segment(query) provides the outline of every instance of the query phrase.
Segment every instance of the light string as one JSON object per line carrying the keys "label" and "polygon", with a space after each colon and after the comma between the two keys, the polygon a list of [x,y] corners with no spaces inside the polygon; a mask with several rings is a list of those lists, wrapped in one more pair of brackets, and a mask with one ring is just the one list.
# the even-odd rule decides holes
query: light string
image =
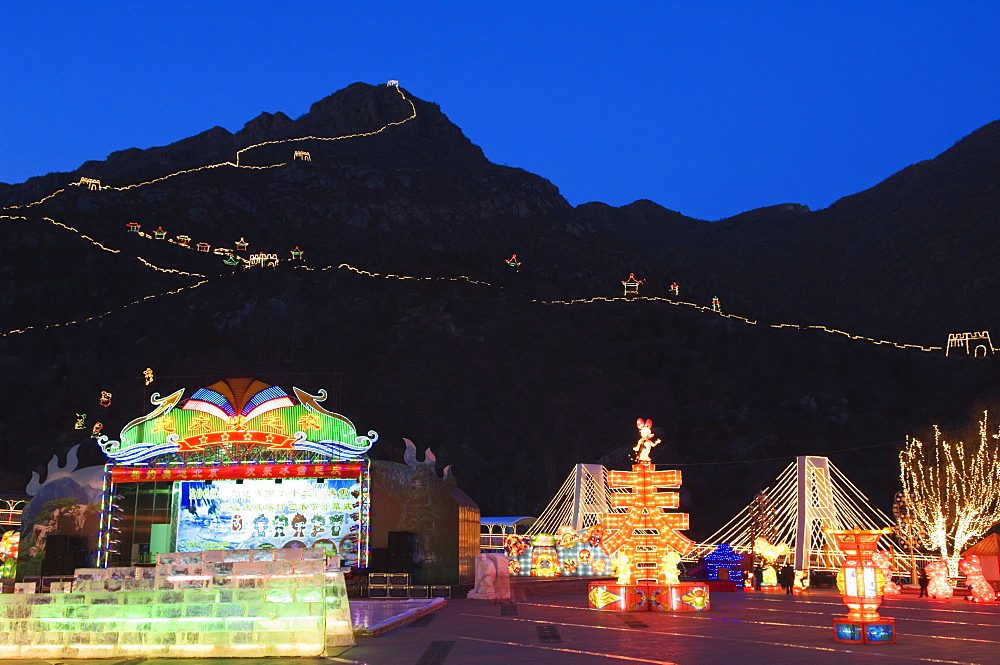
{"label": "light string", "polygon": [[[265,166],[247,166],[239,163],[242,153],[262,146],[309,140],[333,141],[378,135],[390,127],[402,125],[416,118],[417,114],[415,105],[398,86],[394,86],[399,96],[411,106],[411,115],[401,120],[387,123],[376,130],[333,137],[319,137],[313,136],[266,141],[243,148],[236,153],[236,161],[210,165],[184,170],[145,182],[118,187],[100,185],[99,181],[89,178],[82,178],[72,186],[87,186],[92,189],[121,191],[159,182],[178,175],[227,166],[236,168],[267,169],[288,164],[284,163]],[[597,297],[566,300],[551,300],[529,299],[533,303],[548,305],[569,305],[641,300],[664,302],[676,306],[692,307],[700,311],[711,312],[721,317],[737,320],[749,325],[759,325],[758,321],[734,314],[723,313],[715,304],[708,306],[656,296],[640,296],[636,294],[628,297]],[[888,345],[901,349],[913,349],[927,352],[943,350],[944,346],[929,346],[904,343],[858,335],[821,325],[805,325],[788,323],[764,324],[773,328],[791,328],[799,330],[816,330],[878,345]],[[342,263],[334,267],[313,268],[306,266],[296,266],[301,269],[316,270],[344,269],[362,276],[399,280],[432,281],[463,281],[471,284],[492,287],[497,285],[462,275],[455,277],[423,277],[388,273],[384,274],[357,268],[346,263]],[[108,248],[89,236],[66,224],[44,217],[46,221],[72,231],[105,251],[116,253],[122,251]],[[162,272],[204,278],[202,274],[157,267],[141,257],[135,257],[149,268]],[[245,258],[237,256],[231,250],[216,248],[213,253],[220,253],[237,258],[245,269],[253,262]],[[63,188],[35,202],[1,209],[15,209],[38,205],[65,190]],[[111,311],[81,320],[47,326],[41,328],[70,324],[99,318],[118,310]],[[170,243],[198,252],[195,246],[172,239],[165,239]],[[4,335],[36,329],[32,327],[0,334]],[[0,218],[23,219],[27,218],[4,215]],[[140,236],[147,238],[153,237],[141,231]]]}
{"label": "light string", "polygon": [[[415,105],[406,96],[401,88],[394,87],[400,97],[411,106],[411,114],[405,119],[388,123],[376,130],[333,137],[318,137],[312,136],[268,141],[249,146],[237,151],[234,162],[230,161],[183,170],[147,181],[123,186],[100,185],[100,181],[90,178],[82,177],[79,181],[69,184],[69,186],[83,186],[100,191],[122,191],[160,182],[176,176],[215,168],[226,167],[250,169],[268,169],[280,166],[286,166],[288,162],[262,166],[250,166],[239,164],[241,153],[266,145],[293,142],[307,140],[316,140],[331,141],[372,136],[376,135],[391,127],[398,126],[415,119],[417,114]],[[39,200],[31,203],[1,208],[3,210],[11,210],[36,206],[64,191],[67,188],[62,188]]]}

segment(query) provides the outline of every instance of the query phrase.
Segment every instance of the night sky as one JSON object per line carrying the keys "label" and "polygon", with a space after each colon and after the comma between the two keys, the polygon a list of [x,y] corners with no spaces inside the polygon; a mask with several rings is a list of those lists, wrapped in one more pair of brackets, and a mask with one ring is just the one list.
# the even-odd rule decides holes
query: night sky
{"label": "night sky", "polygon": [[299,117],[316,101],[356,81],[381,83],[393,77],[417,97],[434,102],[495,162],[524,168],[550,179],[573,205],[597,199],[618,206],[644,197],[691,216],[713,220],[762,206],[794,201],[817,209],[875,184],[913,162],[932,158],[975,129],[1000,117],[1000,90],[996,77],[1000,54],[1000,2],[661,2],[657,3],[457,2],[141,2],[54,3],[0,1],[5,35],[0,43],[0,182],[14,183],[53,171],[67,171],[117,150],[166,144],[219,125],[233,132],[264,110]]}

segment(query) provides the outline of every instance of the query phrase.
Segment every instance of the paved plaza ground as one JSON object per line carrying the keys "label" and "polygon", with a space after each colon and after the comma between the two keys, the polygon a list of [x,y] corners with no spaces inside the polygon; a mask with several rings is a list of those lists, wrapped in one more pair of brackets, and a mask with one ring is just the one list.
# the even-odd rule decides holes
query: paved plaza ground
{"label": "paved plaza ground", "polygon": [[378,637],[359,640],[358,645],[335,654],[327,661],[379,665],[510,665],[518,663],[585,665],[614,662],[690,665],[789,665],[942,663],[960,665],[1000,665],[1000,604],[977,605],[958,598],[945,601],[919,599],[912,595],[887,600],[879,610],[884,616],[897,618],[898,644],[888,645],[849,645],[832,641],[832,617],[847,614],[838,594],[825,588],[799,596],[752,593],[713,593],[710,611],[682,613],[641,612],[625,613],[587,610],[585,598],[571,595],[529,597],[509,606],[464,599],[451,600],[443,610]]}
{"label": "paved plaza ground", "polygon": [[[283,665],[364,663],[374,665],[514,665],[519,663],[582,665],[619,662],[675,665],[898,665],[928,663],[963,665],[1000,665],[1000,604],[976,605],[959,598],[943,601],[917,599],[913,594],[887,600],[880,609],[884,616],[895,618],[900,640],[896,645],[850,645],[833,642],[831,619],[845,613],[839,596],[833,590],[812,590],[803,596],[750,593],[713,593],[711,611],[683,613],[638,612],[627,613],[586,610],[586,599],[577,595],[529,596],[509,605],[464,599],[451,599],[443,609],[376,638],[361,638],[355,647],[334,650],[323,659],[211,659],[212,665]],[[208,659],[177,660],[136,658],[120,665],[205,665]],[[116,661],[66,661],[67,665],[112,663]],[[1,661],[25,664],[33,661]]]}

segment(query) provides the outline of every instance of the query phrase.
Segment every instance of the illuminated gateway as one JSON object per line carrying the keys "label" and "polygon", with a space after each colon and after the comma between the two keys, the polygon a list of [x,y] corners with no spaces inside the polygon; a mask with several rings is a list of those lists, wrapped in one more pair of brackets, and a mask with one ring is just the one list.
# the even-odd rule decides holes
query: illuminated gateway
{"label": "illuminated gateway", "polygon": [[[406,554],[419,566],[414,572],[427,578],[427,583],[453,583],[476,551],[479,515],[474,503],[457,488],[448,471],[438,477],[429,452],[426,463],[405,465],[369,460],[365,454],[379,437],[374,430],[360,436],[349,419],[324,408],[325,389],[315,395],[293,386],[291,393],[258,380],[245,378],[220,381],[186,396],[184,388],[164,397],[155,392],[151,398],[154,410],[127,423],[116,441],[102,435],[97,442],[108,458],[97,546],[97,566],[131,566],[153,562],[156,554],[221,549],[322,548],[341,557],[345,566],[369,566],[370,547],[385,548],[394,531],[408,532],[414,547]],[[470,522],[469,548],[459,548],[460,523]],[[420,515],[416,506],[434,506],[433,515]],[[372,504],[378,504],[375,530],[370,515]]]}

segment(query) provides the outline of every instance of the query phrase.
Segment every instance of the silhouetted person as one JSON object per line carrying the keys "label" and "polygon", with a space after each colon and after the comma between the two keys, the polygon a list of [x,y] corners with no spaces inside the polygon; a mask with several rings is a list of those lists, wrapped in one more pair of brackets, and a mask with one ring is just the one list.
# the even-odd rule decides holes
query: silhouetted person
{"label": "silhouetted person", "polygon": [[761,588],[763,580],[763,571],[762,566],[758,565],[753,568],[753,585],[755,591],[761,591]]}
{"label": "silhouetted person", "polygon": [[918,581],[920,590],[918,598],[928,597],[928,587],[929,579],[927,574],[924,568],[920,568],[918,575]]}
{"label": "silhouetted person", "polygon": [[785,590],[786,595],[792,595],[794,582],[794,568],[789,564],[785,564],[781,569],[779,575],[779,582]]}

